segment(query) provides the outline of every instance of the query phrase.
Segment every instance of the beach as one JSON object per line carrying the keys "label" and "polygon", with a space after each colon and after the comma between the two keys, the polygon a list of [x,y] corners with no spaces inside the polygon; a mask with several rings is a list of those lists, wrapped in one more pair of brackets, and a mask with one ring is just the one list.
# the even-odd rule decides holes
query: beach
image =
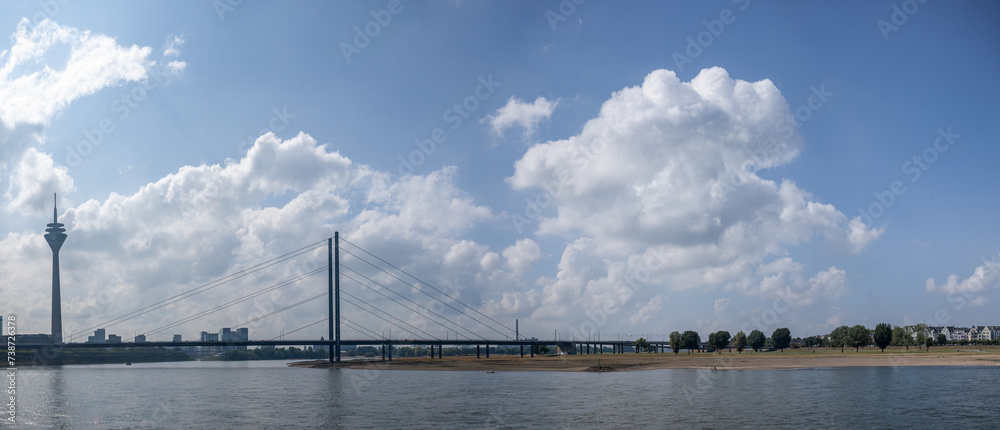
{"label": "beach", "polygon": [[783,351],[758,352],[688,353],[647,353],[560,355],[528,357],[494,355],[490,358],[469,356],[454,356],[441,359],[425,357],[395,358],[391,361],[371,360],[344,361],[338,364],[321,360],[290,363],[290,367],[397,370],[483,371],[490,372],[523,371],[552,371],[573,372],[596,371],[622,371],[689,368],[694,369],[787,369],[845,367],[922,366],[1000,366],[1000,346],[934,347],[928,352],[911,347],[909,351],[899,348],[887,348],[884,353],[875,348],[864,348],[860,351],[820,348],[787,349]]}

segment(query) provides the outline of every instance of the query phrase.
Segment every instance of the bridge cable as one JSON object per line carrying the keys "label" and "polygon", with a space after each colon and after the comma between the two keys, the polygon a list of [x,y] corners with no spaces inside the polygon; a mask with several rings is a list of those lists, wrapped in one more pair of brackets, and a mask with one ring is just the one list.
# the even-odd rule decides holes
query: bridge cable
{"label": "bridge cable", "polygon": [[[462,326],[456,322],[427,308],[395,291],[377,282],[361,273],[342,264],[341,267],[350,271],[358,275],[380,287],[385,289],[429,312],[461,329],[466,331],[485,340],[485,338]],[[347,274],[342,273],[342,276],[352,280],[359,284],[408,309],[420,315],[420,313],[414,309],[409,307],[386,295],[377,289],[367,285]],[[440,322],[432,318],[427,319],[443,327],[447,330],[454,330],[454,328],[447,326]]]}
{"label": "bridge cable", "polygon": [[[461,310],[442,300],[431,295],[422,289],[419,289],[418,291],[462,314],[505,337],[509,338],[509,333],[502,332]],[[386,262],[391,266],[414,278],[419,282],[439,292],[443,295],[463,305],[482,315],[482,313],[477,311],[471,307],[444,293],[440,290],[413,276],[402,270],[397,268]],[[341,249],[345,252],[359,259],[360,260],[406,284],[408,283],[394,274],[378,267],[368,261],[345,249]],[[487,316],[488,319],[511,331],[515,331],[492,319]],[[376,256],[374,257],[384,262],[385,261]]]}
{"label": "bridge cable", "polygon": [[[341,293],[356,300],[360,301],[370,307],[383,313],[391,318],[420,332],[427,336],[441,342],[441,339],[440,339],[386,312],[377,308],[350,294],[342,291]],[[358,304],[350,300],[344,299],[349,303],[353,304],[360,309],[372,314],[373,315],[417,337],[420,337],[416,333],[385,319],[377,314],[362,307]]]}
{"label": "bridge cable", "polygon": [[[326,321],[330,319],[329,318],[325,318],[320,320],[286,333],[284,333],[276,337],[266,340],[269,341],[274,341],[279,339],[279,338],[284,336],[301,330],[312,326]],[[309,344],[306,342],[304,342],[304,344]]]}
{"label": "bridge cable", "polygon": [[511,328],[468,305],[462,302],[455,297],[451,296],[430,284],[422,280],[400,268],[377,256],[340,236],[340,240],[349,244],[395,269],[407,275],[421,283],[437,291],[446,297],[451,299],[499,325],[507,330],[514,331]]}
{"label": "bridge cable", "polygon": [[296,277],[279,283],[258,291],[230,301],[212,308],[178,320],[170,324],[159,327],[151,331],[144,332],[147,334],[154,334],[162,331],[188,322],[250,299],[309,277],[327,271],[326,266]]}
{"label": "bridge cable", "polygon": [[306,303],[328,295],[328,292],[323,292],[323,293],[316,295],[293,304],[266,314],[261,315],[257,317],[239,324],[239,325],[232,326],[233,329],[237,329],[258,321],[288,310]]}
{"label": "bridge cable", "polygon": [[379,338],[383,340],[387,340],[385,337],[377,333],[372,330],[368,329],[353,321],[342,316],[341,317],[342,321],[346,322],[354,326],[357,331],[361,332],[362,330],[371,333],[375,338]]}
{"label": "bridge cable", "polygon": [[67,337],[72,338],[87,333],[93,329],[102,327],[107,328],[177,302],[228,283],[240,278],[288,260],[318,248],[328,241],[324,240],[306,246],[236,272],[173,296],[139,309],[74,333]]}

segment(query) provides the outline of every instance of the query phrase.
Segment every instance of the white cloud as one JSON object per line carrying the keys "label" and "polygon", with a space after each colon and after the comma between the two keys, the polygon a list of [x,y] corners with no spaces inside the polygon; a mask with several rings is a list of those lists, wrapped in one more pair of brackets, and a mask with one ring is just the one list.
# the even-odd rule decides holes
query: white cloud
{"label": "white cloud", "polygon": [[[660,70],[649,73],[642,85],[615,92],[577,136],[533,145],[516,164],[514,174],[507,180],[514,190],[541,189],[554,204],[537,222],[538,235],[582,236],[602,245],[581,247],[581,240],[566,247],[557,278],[544,286],[543,302],[558,306],[572,306],[576,297],[604,282],[613,284],[612,269],[625,274],[648,273],[647,285],[671,289],[736,289],[751,294],[772,297],[783,293],[797,305],[807,305],[820,299],[837,297],[847,291],[845,272],[832,267],[805,281],[801,276],[802,267],[790,258],[780,261],[785,267],[767,274],[768,256],[787,256],[789,246],[808,242],[817,234],[840,249],[856,252],[882,234],[848,218],[832,205],[820,202],[790,180],[774,181],[759,177],[757,171],[790,163],[799,153],[804,142],[793,126],[793,116],[777,88],[768,79],[754,83],[731,79],[724,69],[705,69],[689,82],[681,82],[672,71]],[[597,264],[571,265],[583,249]]]}
{"label": "white cloud", "polygon": [[539,97],[532,103],[523,102],[512,96],[505,105],[497,110],[495,114],[487,116],[482,120],[490,123],[494,135],[501,136],[508,129],[514,126],[519,126],[523,128],[523,138],[528,139],[537,131],[537,125],[543,120],[549,118],[558,104],[558,100],[550,101],[543,97]]}
{"label": "white cloud", "polygon": [[[783,300],[786,304],[797,307],[810,305],[823,298],[832,299],[848,292],[846,272],[835,267],[831,267],[818,273],[808,280],[804,280],[799,273],[804,269],[801,265],[794,263],[789,268],[777,270],[766,274],[757,287],[746,289],[747,293],[759,295],[765,297],[777,297]],[[783,264],[790,262],[790,258],[784,258],[777,260]]]}
{"label": "white cloud", "polygon": [[638,325],[648,323],[653,316],[657,315],[662,309],[665,299],[663,295],[656,295],[643,305],[637,307],[637,310],[630,317],[630,323]]}
{"label": "white cloud", "polygon": [[884,232],[884,228],[873,229],[866,227],[859,217],[855,217],[850,221],[849,226],[848,242],[849,242],[854,253],[858,253],[870,243],[879,238]]}
{"label": "white cloud", "polygon": [[928,278],[925,283],[925,290],[930,293],[941,293],[950,296],[960,295],[969,300],[970,305],[980,306],[989,302],[981,293],[1000,288],[1000,254],[996,254],[991,260],[983,259],[983,264],[975,268],[970,276],[961,280],[955,273],[949,276],[944,284],[939,284],[932,278]]}
{"label": "white cloud", "polygon": [[525,238],[518,241],[503,251],[503,256],[507,264],[515,274],[519,276],[529,270],[534,263],[541,259],[541,250],[538,244],[530,238]]}
{"label": "white cloud", "polygon": [[[20,124],[46,124],[49,119],[75,99],[94,93],[103,88],[146,78],[148,69],[154,64],[147,59],[152,49],[134,45],[127,47],[118,46],[113,38],[59,25],[47,19],[32,27],[27,19],[22,19],[12,37],[13,44],[9,51],[0,54],[0,118],[6,127],[11,129]],[[68,55],[55,64],[52,56],[57,55],[63,47],[68,48]]]}
{"label": "white cloud", "polygon": [[21,160],[13,171],[11,177],[11,181],[5,194],[8,201],[5,210],[9,212],[15,211],[30,214],[44,213],[53,205],[52,193],[58,193],[64,196],[75,190],[74,182],[64,166],[56,166],[49,154],[42,153],[33,148],[29,148],[23,152]]}
{"label": "white cloud", "polygon": [[182,61],[170,61],[167,66],[167,71],[172,75],[177,75],[182,73],[186,67],[187,63]]}
{"label": "white cloud", "polygon": [[185,42],[183,35],[173,35],[168,37],[165,43],[163,51],[163,57],[176,57],[180,55],[180,50],[183,46]]}
{"label": "white cloud", "polygon": [[[103,321],[261,261],[314,242],[339,230],[344,238],[444,289],[469,304],[482,305],[484,293],[500,299],[500,292],[517,285],[516,279],[499,269],[500,255],[460,236],[477,223],[492,219],[491,213],[453,185],[456,169],[451,166],[424,176],[412,175],[397,180],[353,162],[303,133],[283,142],[270,133],[259,138],[244,158],[211,165],[186,166],[127,195],[112,194],[102,201],[90,200],[69,209],[59,219],[66,224],[69,240],[62,250],[64,314],[67,332]],[[36,286],[47,284],[49,251],[39,233],[10,234],[0,241],[0,288],[10,307],[41,314],[25,321],[24,331],[46,331],[47,298]],[[326,264],[325,248],[225,288],[215,290],[115,328],[142,332]],[[312,278],[182,327],[174,331],[191,334],[241,322],[323,291],[325,281]],[[317,300],[315,309],[300,313],[288,312],[266,322],[276,327],[302,327],[326,312]],[[378,305],[380,299],[359,285],[344,280],[346,291]],[[29,149],[32,159],[23,163],[30,168],[48,172],[49,157]],[[378,330],[382,323],[352,308],[352,318]],[[357,258],[343,252],[342,263],[356,270],[371,270]],[[34,194],[50,198],[51,194],[24,190],[14,193],[27,203]],[[114,300],[98,301],[101,295],[114,294]],[[420,318],[404,308],[406,318]],[[466,320],[466,327],[476,327],[478,323]],[[397,282],[383,276],[382,282]]]}
{"label": "white cloud", "polygon": [[715,301],[713,308],[716,313],[721,313],[725,311],[730,307],[731,303],[731,299],[727,298],[720,298]]}

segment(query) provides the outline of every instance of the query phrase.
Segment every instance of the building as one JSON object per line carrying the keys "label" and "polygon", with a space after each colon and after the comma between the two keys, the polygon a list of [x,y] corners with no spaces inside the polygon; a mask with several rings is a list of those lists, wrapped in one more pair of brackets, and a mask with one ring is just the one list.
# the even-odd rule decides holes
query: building
{"label": "building", "polygon": [[[235,330],[235,331],[230,328],[223,328],[219,330],[217,341],[226,342],[245,342],[249,340],[249,331],[246,327]],[[224,351],[239,349],[244,350],[248,348],[243,344],[242,346],[229,346],[223,347]]]}
{"label": "building", "polygon": [[95,331],[93,336],[88,336],[88,339],[86,343],[106,343],[105,336],[106,338],[106,330],[104,328],[95,330]]}
{"label": "building", "polygon": [[[210,333],[206,331],[202,331],[200,334],[200,341],[207,342],[215,342],[219,341],[219,333]],[[220,348],[215,346],[198,346],[198,351],[204,355],[211,355],[219,353]]]}
{"label": "building", "polygon": [[145,343],[146,341],[146,337],[144,334],[140,334],[135,336],[134,341],[136,343]]}
{"label": "building", "polygon": [[180,334],[174,334],[173,337],[172,341],[175,342],[182,342],[182,335]]}
{"label": "building", "polygon": [[57,208],[55,202],[55,193],[54,196],[53,222],[47,225],[46,233],[44,236],[53,254],[52,289],[51,337],[54,342],[62,343],[62,331],[61,310],[60,285],[59,252],[67,237],[63,223],[58,223],[57,218]]}
{"label": "building", "polygon": [[122,339],[120,336],[113,334],[109,334],[108,336],[107,343],[112,344],[122,343]]}

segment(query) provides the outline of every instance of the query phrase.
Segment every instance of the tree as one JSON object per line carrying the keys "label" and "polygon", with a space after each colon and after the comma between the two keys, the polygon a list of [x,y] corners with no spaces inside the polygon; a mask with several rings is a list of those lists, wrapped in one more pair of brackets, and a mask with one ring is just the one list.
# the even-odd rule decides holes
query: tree
{"label": "tree", "polygon": [[892,335],[891,344],[895,346],[902,346],[906,347],[907,351],[912,339],[906,332],[905,328],[897,326],[892,329]]}
{"label": "tree", "polygon": [[677,354],[681,348],[681,334],[677,331],[673,331],[669,337],[671,347],[673,352]]}
{"label": "tree", "polygon": [[885,323],[881,323],[876,326],[873,335],[874,343],[884,352],[885,347],[891,343],[893,338],[893,330],[890,324]]}
{"label": "tree", "polygon": [[753,351],[759,351],[764,345],[766,341],[765,335],[761,331],[757,330],[753,330],[750,334],[747,339],[748,342]]}
{"label": "tree", "polygon": [[648,352],[648,343],[644,338],[640,337],[634,343],[637,352],[646,351]]}
{"label": "tree", "polygon": [[928,352],[929,350],[929,349],[934,343],[934,339],[931,337],[926,337],[925,340],[925,347]]}
{"label": "tree", "polygon": [[822,336],[816,335],[818,336],[811,336],[801,340],[804,347],[820,347],[824,346],[824,340]]}
{"label": "tree", "polygon": [[926,324],[922,323],[916,325],[914,329],[916,333],[916,344],[918,347],[918,351],[920,345],[924,345],[928,330]]}
{"label": "tree", "polygon": [[843,354],[844,351],[844,347],[850,344],[849,339],[849,335],[850,329],[847,325],[842,325],[833,330],[830,335],[830,347],[840,347]]}
{"label": "tree", "polygon": [[716,349],[721,354],[722,350],[728,346],[731,338],[730,332],[726,331],[718,331],[718,332],[710,334],[709,338],[709,342],[710,346]]}
{"label": "tree", "polygon": [[683,349],[688,349],[689,351],[694,350],[698,348],[701,341],[700,337],[698,333],[694,331],[685,331],[681,336],[681,344]]}
{"label": "tree", "polygon": [[861,347],[871,345],[871,335],[868,329],[862,325],[855,325],[849,329],[848,337],[849,339],[849,345],[855,347],[857,353]]}
{"label": "tree", "polygon": [[771,338],[775,348],[779,349],[783,353],[783,349],[788,347],[791,343],[791,339],[790,330],[787,328],[777,328],[773,333]]}
{"label": "tree", "polygon": [[742,331],[738,331],[736,335],[735,335],[733,339],[733,343],[739,353],[741,354],[743,349],[747,346],[747,338],[746,334]]}
{"label": "tree", "polygon": [[937,344],[940,345],[944,345],[947,343],[947,339],[946,337],[943,333],[939,333],[937,336]]}

